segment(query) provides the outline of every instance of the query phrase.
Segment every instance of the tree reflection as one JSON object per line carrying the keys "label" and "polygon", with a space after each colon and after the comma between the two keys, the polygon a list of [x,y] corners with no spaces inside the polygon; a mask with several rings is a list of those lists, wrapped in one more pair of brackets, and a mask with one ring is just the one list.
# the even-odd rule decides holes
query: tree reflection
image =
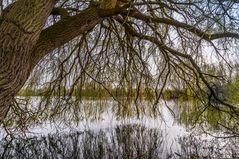
{"label": "tree reflection", "polygon": [[239,154],[238,150],[239,148],[238,144],[239,142],[239,138],[235,138],[217,137],[213,137],[209,135],[205,135],[201,136],[196,134],[191,134],[190,136],[186,137],[180,138],[181,147],[182,147],[181,155],[183,156],[187,156],[187,158],[238,158]]}
{"label": "tree reflection", "polygon": [[125,125],[123,126],[117,126],[114,130],[94,132],[94,131],[75,132],[70,134],[57,134],[49,135],[46,137],[18,138],[8,141],[7,140],[1,141],[1,157],[4,158],[87,158],[91,159],[106,158],[157,158],[162,156],[162,150],[163,152],[161,133],[158,129],[149,129],[149,130],[142,126],[138,125]]}
{"label": "tree reflection", "polygon": [[49,135],[46,137],[39,137],[17,138],[9,140],[6,139],[0,142],[0,150],[1,158],[56,158],[62,158],[97,159],[111,159],[116,158],[133,159],[137,158],[142,159],[175,158],[229,158],[239,157],[238,148],[238,139],[232,139],[227,140],[224,138],[214,138],[211,140],[209,136],[199,137],[195,134],[179,138],[178,139],[181,146],[177,149],[170,147],[170,149],[166,149],[168,143],[164,138],[161,130],[157,129],[150,129],[140,125],[135,124],[133,125],[118,125],[115,129],[109,130],[101,130],[98,132],[89,130],[82,132],[74,132],[67,134],[60,134],[58,133]]}

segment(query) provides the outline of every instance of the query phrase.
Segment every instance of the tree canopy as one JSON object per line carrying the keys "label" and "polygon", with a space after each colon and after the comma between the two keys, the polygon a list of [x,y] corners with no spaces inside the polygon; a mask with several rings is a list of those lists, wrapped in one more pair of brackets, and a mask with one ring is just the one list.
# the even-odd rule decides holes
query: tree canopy
{"label": "tree canopy", "polygon": [[20,103],[14,100],[21,87],[44,90],[45,99],[41,102],[46,106],[41,107],[37,113],[44,111],[52,95],[61,97],[56,104],[62,105],[73,100],[80,100],[83,92],[87,85],[94,85],[94,89],[104,90],[122,105],[125,104],[118,100],[117,95],[112,90],[124,90],[125,97],[132,97],[136,104],[142,98],[142,92],[146,92],[151,95],[150,100],[154,106],[164,96],[162,91],[166,88],[184,90],[189,97],[197,98],[201,106],[200,112],[203,113],[209,106],[219,110],[212,98],[228,108],[225,112],[230,114],[238,120],[238,109],[231,101],[225,101],[218,97],[212,85],[217,84],[222,85],[233,81],[237,74],[239,27],[239,5],[238,1],[204,0],[120,0],[102,0],[98,1],[82,0],[3,0],[1,5],[3,9],[1,16],[0,33],[0,112],[0,118],[3,119],[11,106],[16,112]]}

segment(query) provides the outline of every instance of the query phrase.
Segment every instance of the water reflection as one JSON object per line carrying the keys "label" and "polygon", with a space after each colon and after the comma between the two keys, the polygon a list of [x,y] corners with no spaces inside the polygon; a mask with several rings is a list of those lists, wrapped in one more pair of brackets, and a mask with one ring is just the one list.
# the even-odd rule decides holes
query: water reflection
{"label": "water reflection", "polygon": [[[118,158],[143,158],[203,158],[232,158],[239,157],[239,144],[239,140],[236,136],[232,137],[226,136],[223,129],[217,125],[216,129],[208,120],[208,118],[219,121],[223,119],[227,120],[225,114],[221,114],[219,119],[215,119],[207,114],[216,111],[211,108],[204,111],[200,118],[196,118],[200,109],[194,105],[186,108],[188,102],[180,105],[173,102],[161,103],[157,106],[158,110],[158,114],[156,117],[150,104],[145,101],[140,103],[135,107],[133,102],[129,102],[123,106],[112,100],[89,100],[81,101],[77,104],[67,105],[69,109],[65,109],[65,103],[61,103],[63,107],[55,106],[53,101],[51,106],[47,108],[47,113],[41,113],[37,110],[46,109],[44,106],[37,107],[39,99],[35,98],[29,102],[28,107],[24,109],[32,114],[19,114],[12,112],[5,124],[7,129],[11,135],[6,137],[6,131],[1,130],[0,153],[2,158],[82,158],[96,159],[101,158],[105,159]],[[18,122],[21,124],[23,118],[25,125],[21,127],[26,129],[19,129]],[[210,134],[202,128],[210,128]],[[140,112],[140,116],[136,113],[136,109]],[[203,123],[202,121],[207,121],[206,127]],[[230,119],[235,126],[235,120]],[[217,138],[211,135],[221,136]],[[174,110],[173,114],[170,110]]]}
{"label": "water reflection", "polygon": [[[117,158],[132,159],[137,158],[141,159],[176,158],[225,158],[227,157],[234,158],[239,156],[238,148],[238,141],[233,140],[219,139],[215,138],[209,141],[209,139],[190,136],[178,138],[180,145],[176,150],[172,143],[168,143],[163,138],[163,132],[158,129],[154,128],[149,129],[139,125],[136,124],[132,125],[124,125],[118,126],[114,129],[110,130],[101,130],[97,133],[91,130],[80,132],[62,133],[48,134],[47,136],[22,138],[24,137],[8,140],[5,139],[0,142],[0,146],[1,158],[57,158],[55,159],[68,158],[93,159],[110,159]],[[166,148],[167,143],[170,145],[169,149]]]}
{"label": "water reflection", "polygon": [[193,133],[189,136],[181,137],[179,142],[180,142],[182,150],[181,153],[182,156],[185,156],[185,158],[213,158],[217,159],[222,158],[238,158],[239,156],[239,147],[238,142],[239,144],[239,138],[227,138],[221,137],[223,138],[217,137],[213,137],[209,135],[202,134],[198,135],[197,135]]}
{"label": "water reflection", "polygon": [[106,131],[101,130],[97,134],[93,131],[76,132],[68,134],[55,134],[44,137],[20,138],[9,141],[8,142],[5,140],[1,142],[2,157],[5,158],[93,158],[91,159],[100,158],[151,158],[168,157],[173,154],[164,154],[163,156],[164,148],[162,142],[162,135],[160,131],[156,129],[149,129],[149,130],[142,126],[138,125],[124,125],[122,126],[117,126],[115,129]]}

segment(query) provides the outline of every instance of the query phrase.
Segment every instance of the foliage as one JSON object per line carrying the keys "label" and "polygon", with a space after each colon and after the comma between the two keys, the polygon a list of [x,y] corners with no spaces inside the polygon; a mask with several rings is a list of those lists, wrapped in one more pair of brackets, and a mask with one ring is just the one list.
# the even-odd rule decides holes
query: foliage
{"label": "foliage", "polygon": [[232,82],[227,85],[226,84],[227,93],[227,97],[228,99],[226,100],[233,102],[234,104],[238,104],[239,102],[239,77],[236,77]]}

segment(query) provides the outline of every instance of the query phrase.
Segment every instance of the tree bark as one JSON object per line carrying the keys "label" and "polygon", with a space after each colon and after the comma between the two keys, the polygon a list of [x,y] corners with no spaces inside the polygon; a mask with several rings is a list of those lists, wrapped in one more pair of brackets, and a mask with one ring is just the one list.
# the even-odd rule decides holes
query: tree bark
{"label": "tree bark", "polygon": [[14,97],[24,84],[28,77],[30,73],[31,63],[31,55],[33,48],[36,44],[41,32],[48,17],[54,5],[55,0],[19,0],[10,6],[10,10],[9,8],[4,11],[2,15],[2,21],[0,27],[0,121],[3,120],[10,106],[13,101]]}

